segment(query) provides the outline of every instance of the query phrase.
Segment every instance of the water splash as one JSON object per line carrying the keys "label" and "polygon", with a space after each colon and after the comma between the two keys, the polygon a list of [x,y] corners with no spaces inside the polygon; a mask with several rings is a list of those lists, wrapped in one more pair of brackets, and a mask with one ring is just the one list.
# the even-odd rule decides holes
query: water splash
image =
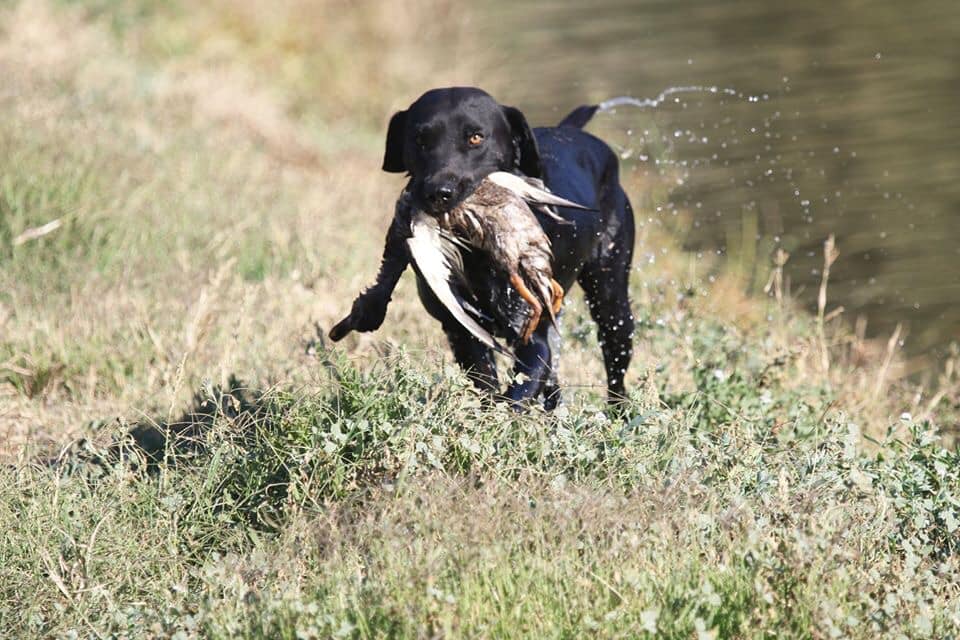
{"label": "water splash", "polygon": [[646,98],[642,99],[629,96],[619,96],[601,102],[598,106],[598,111],[604,112],[622,106],[635,106],[641,108],[656,108],[673,95],[685,93],[701,93],[720,94],[734,96],[740,95],[736,90],[729,88],[722,88],[715,86],[678,86],[668,88],[653,98]]}

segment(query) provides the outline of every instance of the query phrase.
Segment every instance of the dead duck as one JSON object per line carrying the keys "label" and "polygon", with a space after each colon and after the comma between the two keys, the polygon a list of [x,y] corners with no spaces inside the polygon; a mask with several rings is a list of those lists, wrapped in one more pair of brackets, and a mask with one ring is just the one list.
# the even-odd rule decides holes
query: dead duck
{"label": "dead duck", "polygon": [[555,206],[590,209],[548,192],[540,181],[503,172],[489,174],[466,200],[450,211],[436,216],[420,211],[413,213],[411,224],[412,237],[407,240],[413,259],[424,278],[439,300],[464,327],[486,345],[501,352],[506,351],[473,317],[452,287],[453,282],[467,283],[460,249],[464,248],[486,252],[495,266],[505,273],[510,283],[532,310],[520,330],[520,340],[526,344],[540,323],[545,309],[553,322],[561,307],[565,292],[552,275],[552,254],[549,240],[531,209],[530,204],[559,221],[567,222],[549,208]]}

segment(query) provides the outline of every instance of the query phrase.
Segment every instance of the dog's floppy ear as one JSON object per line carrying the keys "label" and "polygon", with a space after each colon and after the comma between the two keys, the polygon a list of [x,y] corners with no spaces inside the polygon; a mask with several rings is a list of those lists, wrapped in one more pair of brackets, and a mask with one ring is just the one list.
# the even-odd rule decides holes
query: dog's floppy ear
{"label": "dog's floppy ear", "polygon": [[511,134],[515,152],[515,167],[527,176],[535,178],[542,178],[541,162],[538,147],[535,139],[524,115],[519,109],[504,105],[503,111],[511,129]]}
{"label": "dog's floppy ear", "polygon": [[385,151],[382,168],[384,171],[397,173],[406,171],[406,167],[404,162],[403,157],[407,111],[398,111],[392,117],[389,124],[386,139]]}

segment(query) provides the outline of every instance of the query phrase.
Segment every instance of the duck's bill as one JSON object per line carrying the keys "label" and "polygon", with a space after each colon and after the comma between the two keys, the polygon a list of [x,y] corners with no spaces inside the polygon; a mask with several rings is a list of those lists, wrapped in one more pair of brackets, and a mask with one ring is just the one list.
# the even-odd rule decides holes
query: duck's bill
{"label": "duck's bill", "polygon": [[407,240],[411,255],[418,270],[438,299],[454,318],[459,323],[482,343],[502,354],[512,357],[511,353],[504,347],[467,312],[459,296],[453,291],[451,283],[456,279],[452,269],[461,264],[459,250],[455,244],[441,233],[437,220],[425,214],[418,213],[413,216],[411,224],[412,237]]}
{"label": "duck's bill", "polygon": [[558,196],[545,189],[541,181],[522,177],[508,172],[494,172],[488,175],[487,179],[501,187],[512,191],[528,202],[543,205],[564,207],[581,210],[596,211],[595,209]]}

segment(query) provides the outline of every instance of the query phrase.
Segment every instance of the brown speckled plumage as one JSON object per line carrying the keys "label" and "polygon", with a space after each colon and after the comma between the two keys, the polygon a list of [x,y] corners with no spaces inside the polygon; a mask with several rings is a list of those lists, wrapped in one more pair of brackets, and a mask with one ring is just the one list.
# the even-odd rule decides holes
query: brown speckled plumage
{"label": "brown speckled plumage", "polygon": [[[552,277],[552,256],[550,242],[528,203],[536,204],[537,210],[566,225],[565,220],[549,207],[554,206],[590,210],[584,206],[550,193],[541,181],[504,172],[494,172],[488,176],[466,200],[448,212],[436,216],[421,210],[414,211],[410,224],[411,235],[406,241],[413,261],[421,275],[441,303],[462,326],[485,345],[502,353],[507,353],[491,334],[479,324],[452,287],[455,282],[470,283],[469,274],[465,273],[461,250],[465,248],[486,253],[497,268],[530,306],[531,312],[520,332],[520,339],[526,344],[540,323],[544,308],[553,320],[563,301],[564,290]],[[410,198],[406,190],[400,199]]]}
{"label": "brown speckled plumage", "polygon": [[463,203],[439,217],[439,223],[442,230],[455,241],[487,253],[495,264],[506,273],[511,283],[533,310],[521,333],[522,342],[527,342],[539,323],[544,309],[553,320],[562,303],[564,291],[552,276],[552,255],[550,243],[539,222],[521,195],[487,178]]}

